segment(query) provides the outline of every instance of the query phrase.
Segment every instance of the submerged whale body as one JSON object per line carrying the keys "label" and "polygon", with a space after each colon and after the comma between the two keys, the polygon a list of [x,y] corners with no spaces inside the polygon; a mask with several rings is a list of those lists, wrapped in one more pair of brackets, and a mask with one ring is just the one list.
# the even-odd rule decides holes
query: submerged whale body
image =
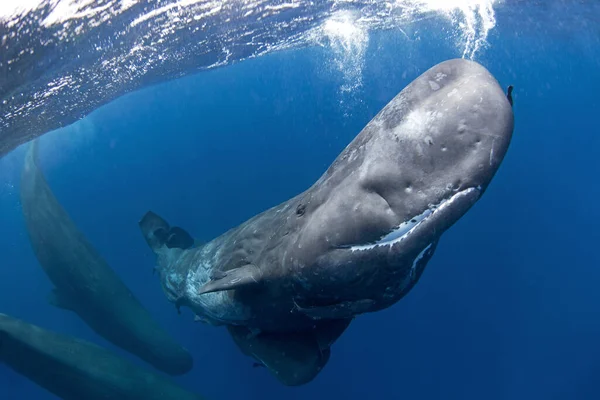
{"label": "submerged whale body", "polygon": [[47,330],[0,313],[0,361],[17,372],[30,379],[42,387],[63,399],[74,400],[133,400],[137,399],[154,400],[202,400],[200,396],[185,390],[159,374],[140,367],[93,343]]}
{"label": "submerged whale body", "polygon": [[[513,115],[511,103],[496,80],[483,66],[471,61],[456,59],[440,63],[419,76],[384,107],[345,149],[314,185],[299,195],[254,217],[206,244],[192,248],[170,248],[157,232],[170,231],[169,223],[150,211],[140,221],[141,230],[148,244],[157,255],[161,284],[168,299],[177,305],[190,307],[199,319],[212,324],[233,326],[247,333],[233,337],[244,353],[254,356],[285,384],[300,384],[311,380],[326,363],[331,345],[355,316],[389,307],[405,296],[418,281],[442,234],[473,206],[487,188],[505,155],[513,132]],[[296,377],[289,365],[302,365],[300,359],[281,360],[281,353],[290,354],[299,341],[305,345],[304,355],[312,353]]]}
{"label": "submerged whale body", "polygon": [[191,370],[193,363],[192,356],[167,333],[141,304],[113,270],[106,263],[75,225],[53,194],[36,162],[38,144],[35,140],[29,147],[21,177],[20,196],[27,233],[38,261],[55,287],[49,298],[51,304],[74,312],[92,329],[107,340],[144,360],[160,370],[173,375],[183,374]]}

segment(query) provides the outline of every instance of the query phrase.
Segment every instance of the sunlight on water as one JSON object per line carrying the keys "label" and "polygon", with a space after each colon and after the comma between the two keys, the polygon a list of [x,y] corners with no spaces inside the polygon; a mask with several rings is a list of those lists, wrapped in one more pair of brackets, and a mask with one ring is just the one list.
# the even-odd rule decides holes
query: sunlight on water
{"label": "sunlight on water", "polygon": [[350,92],[362,85],[362,73],[364,61],[364,56],[368,45],[369,35],[366,27],[361,25],[357,20],[358,14],[346,11],[343,11],[334,15],[323,24],[322,33],[328,40],[329,45],[332,52],[332,61],[337,69],[344,75],[344,83],[341,88],[341,92]]}
{"label": "sunlight on water", "polygon": [[457,55],[472,59],[485,46],[488,33],[495,25],[494,7],[501,2],[492,0],[328,0],[318,2],[307,0],[166,0],[162,2],[143,0],[0,0],[0,75],[5,79],[0,85],[0,156],[31,138],[73,123],[102,105],[122,95],[149,85],[252,58],[277,51],[317,45],[323,46],[330,54],[327,67],[342,75],[342,103],[351,98],[361,86],[365,55],[368,50],[370,31],[398,29],[425,19],[437,19],[435,32],[452,32],[441,39],[456,48]]}
{"label": "sunlight on water", "polygon": [[485,45],[489,31],[495,27],[496,21],[493,6],[499,2],[499,0],[421,0],[416,3],[423,9],[440,12],[447,16],[453,24],[459,27],[462,33],[462,38],[464,49],[462,57],[473,59],[478,51]]}
{"label": "sunlight on water", "polygon": [[[494,28],[496,22],[493,6],[498,0],[398,0],[388,4],[385,12],[395,16],[384,27],[397,27],[416,19],[421,15],[432,13],[446,17],[459,31],[459,39],[455,46],[462,49],[462,57],[471,59],[475,58],[477,52],[485,46],[489,31]],[[315,42],[321,45],[325,42],[331,52],[331,62],[334,68],[342,74],[344,82],[340,88],[342,93],[351,93],[362,86],[362,72],[364,65],[364,58],[369,42],[369,24],[374,22],[374,18],[355,11],[342,10],[335,13],[322,24],[312,35]]]}
{"label": "sunlight on water", "polygon": [[14,16],[30,11],[38,7],[42,2],[42,0],[3,0],[0,4],[0,20],[6,19],[7,20]]}

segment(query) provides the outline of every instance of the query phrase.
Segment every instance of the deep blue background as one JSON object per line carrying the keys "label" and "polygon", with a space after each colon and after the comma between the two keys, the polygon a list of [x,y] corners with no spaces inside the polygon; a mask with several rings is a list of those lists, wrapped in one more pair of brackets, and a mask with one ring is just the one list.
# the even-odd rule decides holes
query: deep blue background
{"label": "deep blue background", "polygon": [[[314,382],[300,388],[286,388],[240,353],[223,329],[194,323],[188,310],[179,317],[162,293],[157,278],[150,273],[155,260],[138,231],[137,221],[149,208],[202,239],[210,239],[263,210],[289,198],[311,185],[368,121],[404,86],[435,63],[461,55],[461,50],[425,32],[416,44],[395,31],[372,35],[363,73],[363,87],[350,94],[339,94],[344,76],[331,67],[333,55],[325,49],[305,49],[275,54],[145,89],[109,104],[74,126],[44,136],[41,145],[42,167],[56,196],[83,232],[153,314],[193,353],[196,368],[177,382],[212,399],[463,399],[600,399],[600,262],[598,239],[600,185],[598,179],[600,59],[598,36],[549,35],[535,29],[502,23],[490,34],[489,47],[478,58],[504,85],[515,84],[515,134],[506,159],[482,200],[445,235],[419,283],[404,300],[387,310],[358,318],[333,348],[331,361]],[[97,336],[73,314],[50,307],[45,300],[51,286],[30,249],[19,207],[18,182],[24,147],[0,161],[0,311],[55,330],[93,340],[129,357]],[[51,399],[48,393],[0,364],[0,399]]]}

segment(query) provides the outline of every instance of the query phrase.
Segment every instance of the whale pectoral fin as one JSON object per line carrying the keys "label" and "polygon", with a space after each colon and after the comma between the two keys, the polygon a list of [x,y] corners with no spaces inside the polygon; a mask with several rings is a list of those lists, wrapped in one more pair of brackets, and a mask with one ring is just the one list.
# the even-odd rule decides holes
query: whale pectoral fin
{"label": "whale pectoral fin", "polygon": [[212,280],[208,282],[199,289],[199,294],[203,294],[207,293],[227,290],[231,290],[258,284],[261,282],[262,274],[259,268],[253,264],[249,264],[244,266],[226,271],[220,271],[214,274]]}
{"label": "whale pectoral fin", "polygon": [[55,288],[48,294],[47,300],[52,306],[70,311],[74,311],[74,308],[70,299]]}
{"label": "whale pectoral fin", "polygon": [[264,366],[282,383],[289,386],[296,386],[310,382],[322,369],[329,359],[330,353],[329,348],[321,349],[314,332],[280,334],[268,333],[263,333],[256,335],[249,335],[249,331],[246,327],[234,326],[227,326],[233,339],[243,353],[254,358],[257,362]]}

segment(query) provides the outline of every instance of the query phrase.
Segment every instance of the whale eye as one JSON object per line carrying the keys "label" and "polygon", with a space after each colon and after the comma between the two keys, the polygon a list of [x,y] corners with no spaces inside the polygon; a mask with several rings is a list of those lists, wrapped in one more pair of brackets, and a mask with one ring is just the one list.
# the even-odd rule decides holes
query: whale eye
{"label": "whale eye", "polygon": [[297,207],[296,211],[296,215],[299,216],[299,217],[304,215],[305,213],[306,207],[307,206],[303,204],[299,204]]}

